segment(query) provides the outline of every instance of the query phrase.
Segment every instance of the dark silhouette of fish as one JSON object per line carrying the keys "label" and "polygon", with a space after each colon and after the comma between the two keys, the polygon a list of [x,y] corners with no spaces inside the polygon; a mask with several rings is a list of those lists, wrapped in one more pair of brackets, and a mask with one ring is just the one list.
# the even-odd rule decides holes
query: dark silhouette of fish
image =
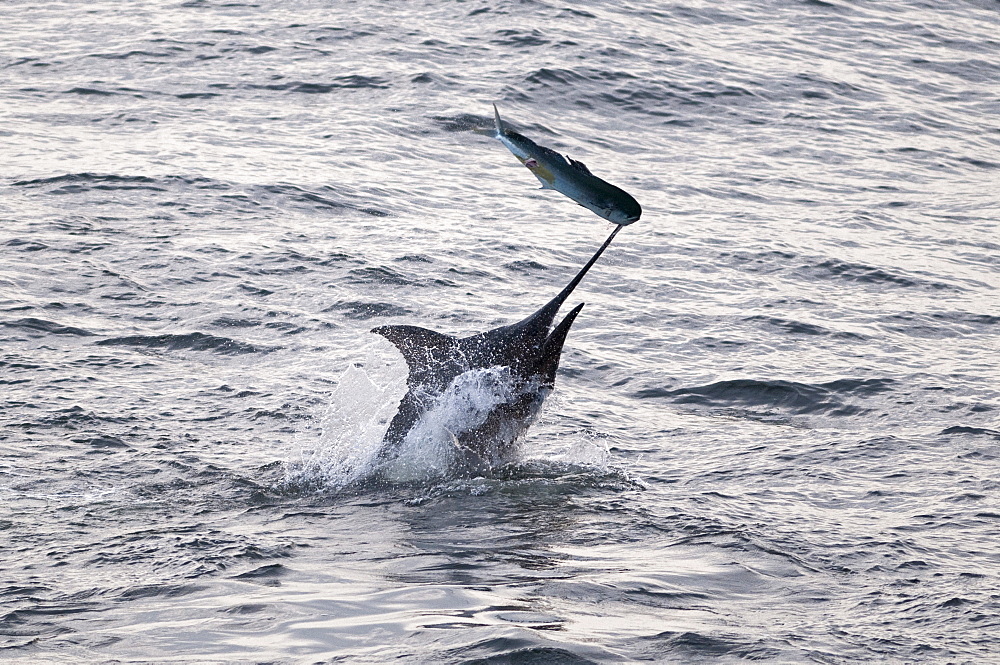
{"label": "dark silhouette of fish", "polygon": [[370,331],[386,338],[401,352],[408,366],[407,390],[384,437],[378,460],[383,468],[388,467],[408,435],[449,390],[455,390],[462,378],[483,371],[493,372],[491,381],[503,384],[495,392],[496,402],[471,421],[467,419],[447,425],[453,449],[454,468],[475,471],[491,468],[509,459],[516,449],[515,444],[537,415],[544,400],[553,388],[562,350],[570,328],[583,307],[582,303],[573,308],[557,325],[552,326],[560,308],[621,229],[620,224],[580,271],[556,297],[522,321],[463,338],[459,338],[412,325],[393,325],[376,327]]}

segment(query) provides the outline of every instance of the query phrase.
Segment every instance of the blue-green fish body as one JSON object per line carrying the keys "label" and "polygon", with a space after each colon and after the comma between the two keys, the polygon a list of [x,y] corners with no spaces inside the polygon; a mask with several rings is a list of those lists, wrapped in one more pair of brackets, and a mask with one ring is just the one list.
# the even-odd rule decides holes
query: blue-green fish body
{"label": "blue-green fish body", "polygon": [[631,224],[640,218],[642,210],[638,202],[627,192],[593,175],[583,163],[570,159],[555,151],[540,145],[504,125],[495,104],[495,137],[503,143],[532,173],[540,182],[543,188],[556,190],[610,222],[621,225]]}

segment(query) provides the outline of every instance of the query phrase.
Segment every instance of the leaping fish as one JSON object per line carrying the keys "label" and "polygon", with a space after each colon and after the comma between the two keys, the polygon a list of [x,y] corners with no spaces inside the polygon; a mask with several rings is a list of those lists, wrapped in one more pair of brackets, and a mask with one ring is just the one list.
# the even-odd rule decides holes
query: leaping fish
{"label": "leaping fish", "polygon": [[532,140],[505,126],[494,103],[495,119],[495,138],[502,142],[532,173],[540,181],[542,188],[556,190],[610,222],[621,225],[631,224],[640,218],[642,210],[640,204],[627,192],[593,175],[584,163],[568,158],[553,150],[537,144]]}

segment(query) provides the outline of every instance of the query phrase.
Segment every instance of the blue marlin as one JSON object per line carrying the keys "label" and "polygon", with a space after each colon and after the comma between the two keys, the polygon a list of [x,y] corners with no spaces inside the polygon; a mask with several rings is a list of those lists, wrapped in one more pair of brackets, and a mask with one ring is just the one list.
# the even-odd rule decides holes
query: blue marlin
{"label": "blue marlin", "polygon": [[570,328],[583,307],[582,303],[573,308],[557,325],[553,324],[560,308],[621,229],[620,224],[566,287],[543,307],[519,322],[460,338],[412,325],[392,325],[376,327],[370,331],[385,338],[401,352],[408,366],[407,390],[384,436],[378,460],[383,470],[389,467],[409,435],[429,412],[438,406],[450,391],[461,390],[464,378],[490,376],[496,400],[481,412],[444,425],[454,445],[453,470],[484,471],[510,459],[517,441],[539,413],[542,403],[553,388],[562,350]]}
{"label": "blue marlin", "polygon": [[494,103],[495,119],[494,138],[500,140],[514,155],[540,181],[542,188],[556,190],[610,222],[621,225],[628,225],[638,220],[642,212],[641,206],[630,194],[592,174],[586,165],[538,144],[519,133],[505,126]]}

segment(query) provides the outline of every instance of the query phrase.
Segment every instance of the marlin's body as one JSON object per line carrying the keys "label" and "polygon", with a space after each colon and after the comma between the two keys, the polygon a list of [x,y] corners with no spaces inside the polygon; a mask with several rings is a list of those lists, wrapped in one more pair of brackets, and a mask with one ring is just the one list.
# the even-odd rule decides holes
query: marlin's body
{"label": "marlin's body", "polygon": [[544,189],[556,190],[614,224],[626,225],[638,220],[642,211],[638,202],[625,191],[593,175],[583,163],[566,157],[555,151],[537,144],[532,140],[505,126],[495,105],[495,137],[503,143],[538,179]]}
{"label": "marlin's body", "polygon": [[583,306],[578,305],[553,327],[558,310],[620,230],[619,225],[571,282],[553,299],[533,314],[519,322],[463,338],[458,338],[415,326],[399,325],[377,327],[370,331],[388,339],[402,354],[408,366],[407,391],[384,437],[380,457],[383,466],[388,464],[425,417],[465,383],[486,377],[491,384],[493,401],[470,418],[464,417],[442,425],[454,444],[454,459],[460,467],[477,470],[491,467],[509,458],[519,437],[530,425],[553,386],[563,346],[570,328]]}

